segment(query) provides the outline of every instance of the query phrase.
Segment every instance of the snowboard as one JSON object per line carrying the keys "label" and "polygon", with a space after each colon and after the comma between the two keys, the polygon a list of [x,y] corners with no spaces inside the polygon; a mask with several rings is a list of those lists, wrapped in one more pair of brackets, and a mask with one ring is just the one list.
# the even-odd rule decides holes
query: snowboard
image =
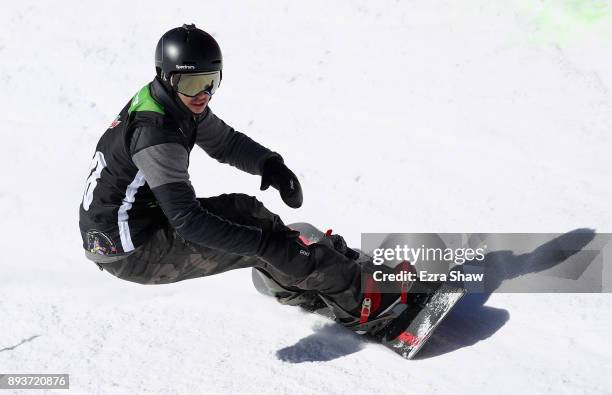
{"label": "snowboard", "polygon": [[[363,335],[378,342],[406,359],[413,359],[427,342],[435,330],[466,292],[463,288],[447,283],[430,284],[418,281],[413,283],[408,293],[408,302],[404,311],[390,323],[377,333]],[[281,288],[274,288],[276,283],[264,272],[253,267],[252,272],[252,278],[255,288],[262,294],[276,297],[281,303],[298,306],[310,312],[318,314],[335,321],[336,317],[326,303],[313,291],[306,291],[297,295],[292,292],[286,292]],[[317,242],[325,235],[312,225],[305,223],[295,223],[287,226],[300,232],[300,239],[306,244]],[[357,262],[365,262],[371,258],[359,250],[355,250],[358,254]]]}

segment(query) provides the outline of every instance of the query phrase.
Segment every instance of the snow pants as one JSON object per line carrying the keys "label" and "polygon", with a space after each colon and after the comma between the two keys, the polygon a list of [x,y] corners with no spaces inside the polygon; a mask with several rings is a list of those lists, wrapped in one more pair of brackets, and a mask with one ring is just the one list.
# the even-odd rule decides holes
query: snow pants
{"label": "snow pants", "polygon": [[[300,254],[280,253],[278,257],[272,258],[267,261],[255,256],[244,256],[210,248],[184,240],[170,225],[166,224],[154,233],[148,241],[127,257],[115,262],[97,264],[104,270],[124,280],[144,284],[163,284],[212,275],[235,269],[257,267],[267,272],[278,282],[289,289],[299,289],[316,290],[332,298],[349,309],[359,303],[360,283],[360,269],[358,264],[325,245],[310,245],[311,257],[305,257]],[[289,231],[279,216],[271,212],[254,197],[243,194],[224,194],[219,196],[207,198],[198,198],[202,207],[212,213],[239,224],[256,226],[268,231]],[[292,242],[298,243],[297,238]]]}

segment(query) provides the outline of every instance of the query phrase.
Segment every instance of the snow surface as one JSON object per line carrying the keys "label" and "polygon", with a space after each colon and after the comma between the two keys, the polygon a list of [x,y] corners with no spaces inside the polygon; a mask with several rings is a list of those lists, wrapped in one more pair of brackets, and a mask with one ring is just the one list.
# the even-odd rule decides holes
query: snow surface
{"label": "snow surface", "polygon": [[288,222],[306,221],[342,233],[352,245],[358,245],[361,232],[566,232],[580,227],[611,233],[612,101],[612,4],[608,1],[465,0],[365,1],[162,1],[42,2],[26,0],[3,3],[0,19],[0,160],[1,172],[0,373],[70,373],[72,394],[322,393],[612,393],[611,298],[609,294],[494,294],[488,299],[469,298],[447,320],[418,361],[406,361],[379,345],[367,343],[340,327],[256,294],[247,270],[165,286],[143,286],[120,281],[85,260],[80,244],[77,209],[96,141],[130,97],[153,76],[154,44],[166,29],[191,21],[213,33],[224,50],[224,80],[211,105],[225,121],[282,154],[301,179],[306,201],[299,211],[285,207],[276,193],[258,191],[259,179],[218,164],[196,149],[192,155],[191,178],[200,196],[239,191],[255,195]]}

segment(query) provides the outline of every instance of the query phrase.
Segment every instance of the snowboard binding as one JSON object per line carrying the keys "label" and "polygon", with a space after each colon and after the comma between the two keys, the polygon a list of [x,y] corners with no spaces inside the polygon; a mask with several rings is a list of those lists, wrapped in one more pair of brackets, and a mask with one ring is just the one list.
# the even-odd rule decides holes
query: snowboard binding
{"label": "snowboard binding", "polygon": [[252,268],[252,279],[257,291],[265,295],[274,297],[280,304],[300,307],[309,312],[316,312],[331,319],[353,331],[359,334],[365,334],[374,335],[382,330],[403,312],[406,306],[399,303],[391,308],[388,312],[372,320],[361,322],[360,317],[357,317],[346,311],[332,300],[314,291],[295,290],[284,287],[272,278],[270,274],[259,268]]}

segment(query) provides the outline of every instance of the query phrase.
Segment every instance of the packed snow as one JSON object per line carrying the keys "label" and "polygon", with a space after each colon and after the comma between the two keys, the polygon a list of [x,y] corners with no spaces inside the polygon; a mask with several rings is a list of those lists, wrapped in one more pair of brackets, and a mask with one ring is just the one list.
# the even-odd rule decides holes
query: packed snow
{"label": "packed snow", "polygon": [[251,284],[249,269],[164,286],[144,286],[118,280],[84,258],[78,227],[78,207],[96,141],[131,96],[154,76],[153,52],[158,39],[169,28],[191,22],[215,35],[224,52],[223,81],[211,104],[218,116],[261,143],[281,153],[303,183],[305,202],[299,211],[285,207],[275,191],[258,191],[260,179],[214,161],[196,147],[191,155],[191,179],[200,197],[235,191],[255,195],[288,223],[303,221],[343,234],[350,245],[359,246],[361,232],[567,232],[580,228],[612,233],[610,170],[612,166],[612,3],[608,1],[465,0],[365,1],[260,1],[102,2],[25,0],[5,3],[0,14],[0,129],[1,133],[0,236],[0,373],[69,373],[72,394],[325,393],[612,393],[611,294],[498,294],[466,297],[439,329],[418,360],[406,360],[325,320],[259,295]]}

